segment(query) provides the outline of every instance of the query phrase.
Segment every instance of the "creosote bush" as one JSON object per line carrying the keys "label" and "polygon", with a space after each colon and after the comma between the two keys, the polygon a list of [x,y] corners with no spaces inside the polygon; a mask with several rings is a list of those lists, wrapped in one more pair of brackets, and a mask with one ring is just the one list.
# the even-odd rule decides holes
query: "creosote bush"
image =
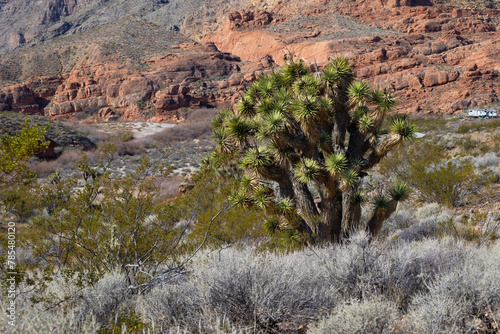
{"label": "creosote bush", "polygon": [[[450,157],[441,145],[425,140],[419,140],[410,146],[403,145],[392,152],[380,163],[380,171],[383,175],[405,181],[416,190],[417,194],[421,201],[429,203],[437,203],[448,206],[455,207],[464,204],[469,196],[475,193],[483,186],[494,180],[494,176],[488,169],[480,169],[475,166],[475,159],[454,157]],[[477,160],[482,164],[482,159]]]}
{"label": "creosote bush", "polygon": [[45,266],[94,273],[100,276],[116,270],[125,273],[130,285],[139,285],[151,279],[160,265],[174,259],[180,248],[179,241],[185,231],[176,228],[180,213],[174,206],[164,204],[167,197],[157,191],[172,168],[162,163],[153,161],[144,156],[136,169],[128,172],[125,177],[112,177],[108,167],[114,155],[114,148],[111,144],[98,156],[96,165],[91,164],[85,155],[77,162],[79,172],[77,176],[65,178],[56,172],[49,177],[49,182],[38,189],[40,197],[38,205],[44,210],[39,214],[33,216],[19,235],[19,245],[31,249],[34,258]]}

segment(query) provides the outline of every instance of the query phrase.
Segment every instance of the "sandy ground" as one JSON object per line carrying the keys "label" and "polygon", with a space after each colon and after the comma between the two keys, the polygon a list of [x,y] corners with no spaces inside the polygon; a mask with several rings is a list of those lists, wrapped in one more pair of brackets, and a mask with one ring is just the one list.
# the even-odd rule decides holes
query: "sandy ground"
{"label": "sandy ground", "polygon": [[97,126],[101,131],[109,133],[117,131],[121,131],[122,132],[127,131],[131,132],[134,136],[134,138],[141,138],[160,132],[165,129],[174,127],[176,124],[165,123],[145,122],[125,122],[121,123],[106,123],[98,124]]}
{"label": "sandy ground", "polygon": [[132,124],[132,130],[131,130],[134,135],[135,138],[140,138],[154,134],[160,132],[165,129],[174,127],[176,124],[161,123],[141,122],[136,122],[132,123],[128,123],[128,124]]}

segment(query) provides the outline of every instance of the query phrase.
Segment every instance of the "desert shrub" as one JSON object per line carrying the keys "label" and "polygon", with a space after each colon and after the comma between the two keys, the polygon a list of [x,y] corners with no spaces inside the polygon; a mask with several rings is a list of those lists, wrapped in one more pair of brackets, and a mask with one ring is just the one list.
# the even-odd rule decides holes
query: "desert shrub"
{"label": "desert shrub", "polygon": [[[228,200],[229,196],[233,193],[237,182],[235,178],[226,178],[220,175],[216,170],[204,169],[193,175],[186,181],[186,185],[190,188],[182,198],[178,198],[174,203],[177,208],[185,213],[185,217],[190,221],[188,240],[191,245],[200,245],[203,241],[207,247],[225,247],[232,244],[258,240],[266,236],[265,231],[262,225],[264,218],[264,213],[259,211],[240,207],[232,207]],[[217,213],[217,219],[213,219]]]}
{"label": "desert shrub", "polygon": [[458,206],[462,204],[466,201],[468,196],[476,192],[483,186],[492,181],[492,174],[482,171],[477,171],[471,159],[461,158],[449,158],[442,148],[442,147],[429,141],[420,141],[409,147],[403,147],[399,149],[392,155],[390,154],[381,164],[380,172],[385,175],[391,175],[396,178],[407,181],[416,191],[421,200],[430,203],[435,202],[443,205],[452,206]]}
{"label": "desert shrub", "polygon": [[489,152],[484,155],[473,159],[474,164],[477,168],[492,167],[497,165],[499,161],[499,159],[496,153],[494,152]]}
{"label": "desert shrub", "polygon": [[[37,193],[37,185],[33,184],[28,185],[14,185],[3,189],[0,187],[0,211],[2,215],[10,215],[21,222],[25,222],[36,213],[40,209],[38,196]],[[6,216],[3,216],[2,223],[6,222]],[[4,237],[4,233],[0,235],[0,241]]]}
{"label": "desert shrub", "polygon": [[123,178],[113,177],[106,168],[108,161],[105,157],[113,154],[112,150],[103,153],[101,165],[94,167],[84,158],[79,161],[78,166],[79,175],[71,178],[55,177],[41,189],[41,200],[47,209],[47,213],[33,217],[21,235],[24,246],[32,249],[35,257],[44,261],[47,265],[102,274],[116,270],[126,273],[131,285],[149,279],[147,272],[156,270],[158,265],[174,255],[181,231],[175,229],[179,212],[174,206],[164,204],[165,196],[158,192],[159,186],[170,169],[160,162],[152,162],[144,156],[135,169],[127,172]]}
{"label": "desert shrub", "polygon": [[486,153],[490,151],[491,149],[490,145],[486,142],[483,142],[477,139],[475,140],[472,139],[468,136],[464,136],[457,140],[457,144],[461,149],[463,153],[468,155],[479,156]]}
{"label": "desert shrub", "polygon": [[399,206],[395,213],[390,217],[387,220],[383,227],[380,235],[385,236],[390,235],[395,232],[409,227],[415,223],[415,216],[414,218],[415,213],[409,205],[403,205]]}
{"label": "desert shrub", "polygon": [[124,133],[119,133],[111,136],[108,140],[115,141],[127,142],[135,138],[131,132],[122,132]]}
{"label": "desert shrub", "polygon": [[205,296],[208,304],[234,319],[248,325],[255,324],[260,329],[278,329],[280,325],[292,322],[304,325],[335,304],[336,298],[334,287],[328,283],[327,276],[317,266],[321,266],[321,262],[315,261],[306,266],[308,256],[303,253],[287,257],[276,255],[258,255],[248,253],[246,254],[231,254],[227,260],[231,263],[240,262],[239,266],[231,267],[213,264],[205,269],[210,278],[208,292]]}
{"label": "desert shrub", "polygon": [[179,284],[171,284],[158,287],[153,289],[145,295],[139,296],[136,305],[137,312],[158,332],[162,333],[173,327],[180,326],[183,328],[194,329],[199,326],[200,317],[203,313],[203,305],[199,291],[200,286],[196,286],[193,282],[190,281]]}
{"label": "desert shrub", "polygon": [[466,133],[479,131],[483,129],[494,129],[499,127],[500,125],[500,120],[496,119],[491,119],[489,120],[481,120],[473,122],[469,122],[465,124],[462,124],[458,127],[457,132],[462,134]]}
{"label": "desert shrub", "polygon": [[400,231],[394,237],[400,240],[409,241],[417,241],[421,240],[425,238],[429,238],[436,237],[439,233],[440,227],[436,221],[431,219],[432,220],[428,220],[420,221],[407,228]]}
{"label": "desert shrub", "polygon": [[460,216],[453,220],[446,221],[442,226],[445,233],[468,241],[473,241],[480,244],[497,239],[498,230],[500,223],[498,216],[498,212],[491,211],[490,213],[477,211],[468,216]]}
{"label": "desert shrub", "polygon": [[442,222],[451,219],[452,215],[451,211],[447,208],[437,203],[430,203],[425,205],[424,205],[415,210],[414,217],[415,215],[415,219],[419,220],[432,219],[438,222]]}
{"label": "desert shrub", "polygon": [[[411,218],[404,227],[398,229],[396,223],[391,222],[383,233],[393,240],[418,241],[428,238],[440,238],[446,236],[475,242],[479,244],[489,242],[498,238],[500,223],[498,219],[498,213],[494,211],[487,212],[481,211],[476,211],[469,215],[463,215],[453,216],[451,212],[446,208],[435,203],[431,203],[424,206],[415,211]],[[403,217],[408,213],[404,210],[400,215]],[[398,219],[398,214],[394,219]]]}
{"label": "desert shrub", "polygon": [[446,158],[446,152],[438,145],[426,140],[415,140],[413,144],[411,145],[404,144],[390,152],[380,163],[380,171],[382,175],[389,175],[397,178],[409,180],[416,169],[421,169],[431,165],[436,164]]}
{"label": "desert shrub", "polygon": [[457,333],[474,332],[481,327],[494,334],[494,327],[498,328],[498,320],[494,316],[500,308],[500,282],[498,278],[500,274],[500,249],[498,244],[489,248],[485,247],[478,249],[467,247],[468,255],[464,260],[462,264],[436,277],[429,286],[429,292],[416,297],[408,315],[408,331],[420,333]]}
{"label": "desert shrub", "polygon": [[369,240],[366,235],[355,234],[344,245],[330,245],[286,253],[262,252],[253,247],[244,246],[215,250],[206,249],[197,254],[189,264],[189,275],[183,275],[138,294],[129,294],[126,275],[114,272],[97,277],[72,271],[38,271],[30,273],[31,284],[26,280],[19,284],[20,292],[16,300],[19,310],[18,324],[24,333],[64,333],[68,332],[97,333],[147,332],[158,333],[275,333],[303,331],[308,327],[311,333],[483,333],[494,333],[498,325],[500,304],[500,244],[476,246],[449,238],[426,240],[415,242]]}
{"label": "desert shrub", "polygon": [[[73,170],[75,162],[79,160],[84,153],[84,152],[78,149],[65,149],[57,159],[53,160],[44,160],[34,161],[28,162],[28,165],[33,172],[37,173],[38,177],[46,177],[58,170]],[[87,155],[92,155],[92,152],[86,152]]]}
{"label": "desert shrub", "polygon": [[26,165],[27,161],[36,154],[44,152],[47,148],[49,143],[43,140],[48,127],[48,125],[41,127],[37,124],[31,126],[27,117],[18,132],[10,134],[0,130],[0,189],[3,189],[23,184],[28,184],[34,181],[35,175],[31,173]]}
{"label": "desert shrub", "polygon": [[468,133],[472,131],[476,131],[480,130],[482,126],[480,124],[472,123],[468,123],[466,124],[462,124],[457,128],[457,132],[461,134],[463,134]]}
{"label": "desert shrub", "polygon": [[439,134],[435,136],[436,139],[439,144],[443,146],[446,150],[451,150],[457,147],[457,137],[455,134],[447,133],[446,134],[440,135]]}
{"label": "desert shrub", "polygon": [[331,315],[312,326],[308,332],[312,334],[331,333],[335,333],[342,334],[347,333],[360,334],[391,333],[391,325],[397,318],[399,314],[396,306],[392,303],[379,298],[372,299],[374,300],[359,301],[355,300],[342,303],[336,307]]}
{"label": "desert shrub", "polygon": [[431,166],[424,170],[415,173],[412,181],[417,185],[421,198],[427,202],[435,202],[452,206],[457,206],[462,203],[465,197],[478,189],[480,183],[480,179],[479,175],[475,174],[475,166],[468,160],[461,162],[457,161],[448,161],[442,164]]}
{"label": "desert shrub", "polygon": [[[37,208],[36,187],[36,174],[32,172],[27,164],[28,160],[38,153],[44,152],[47,148],[49,143],[43,140],[49,124],[41,128],[38,124],[30,125],[30,121],[27,117],[22,124],[18,124],[19,127],[16,132],[9,129],[12,133],[0,129],[0,205],[1,223],[7,222],[7,216],[9,216],[9,220],[16,219],[23,221],[27,220],[34,212]],[[3,232],[0,236],[0,241],[5,242],[6,235]]]}
{"label": "desert shrub", "polygon": [[126,141],[114,140],[110,143],[115,146],[117,155],[120,156],[128,155],[129,156],[137,155],[143,153],[145,149],[145,141],[141,140],[132,140]]}
{"label": "desert shrub", "polygon": [[180,142],[188,140],[192,140],[211,135],[210,122],[202,122],[197,124],[193,123],[181,123],[176,126],[172,128],[168,128],[162,131],[150,136],[155,140],[159,142],[167,143],[174,142]]}
{"label": "desert shrub", "polygon": [[325,267],[330,273],[329,280],[336,288],[340,296],[345,300],[355,298],[359,300],[365,300],[376,294],[383,294],[400,308],[405,309],[409,304],[413,295],[419,291],[427,291],[426,284],[440,271],[448,268],[459,261],[461,253],[450,248],[451,240],[447,239],[443,241],[428,241],[421,245],[403,242],[399,243],[397,247],[391,247],[387,244],[371,242],[362,234],[358,234],[350,240],[349,244],[340,247],[331,255],[332,261]]}
{"label": "desert shrub", "polygon": [[[326,279],[325,272],[321,270],[321,260],[317,259],[310,261],[312,254],[303,253],[284,256],[270,253],[256,254],[254,250],[247,248],[240,251],[231,249],[202,256],[198,260],[195,265],[196,269],[189,281],[178,287],[164,287],[153,290],[151,294],[144,296],[140,304],[143,315],[156,323],[155,327],[173,325],[179,324],[195,331],[200,316],[207,320],[227,316],[232,324],[253,326],[254,331],[277,330],[288,324],[299,325],[308,323],[319,314],[323,314],[335,304],[335,292]],[[157,305],[155,309],[151,305]],[[151,298],[152,302],[147,301]]]}
{"label": "desert shrub", "polygon": [[[16,299],[16,303],[19,308],[17,323],[19,327],[23,329],[21,333],[66,333],[73,332],[92,333],[109,328],[111,324],[117,320],[115,316],[130,308],[130,292],[127,288],[126,276],[116,272],[105,275],[100,278],[68,270],[54,272],[50,270],[37,270],[27,273],[25,279],[19,283],[20,293]],[[53,317],[54,323],[49,322]],[[58,317],[63,314],[67,317]]]}
{"label": "desert shrub", "polygon": [[[156,288],[139,298],[137,311],[157,329],[164,329],[179,326],[186,330],[206,332],[198,327],[214,322],[214,319],[227,317],[234,326],[250,326],[256,332],[283,331],[308,325],[312,321],[328,314],[334,308],[338,312],[349,303],[362,303],[384,300],[383,304],[393,309],[406,310],[413,305],[415,296],[427,294],[429,284],[438,276],[459,267],[467,253],[468,246],[455,242],[449,238],[412,243],[401,242],[393,243],[369,242],[365,235],[355,235],[348,244],[314,249],[285,254],[279,254],[267,252],[259,253],[247,247],[241,250],[232,248],[210,253],[199,254],[193,264],[193,272],[186,280]],[[366,319],[370,319],[370,314],[362,314]]]}
{"label": "desert shrub", "polygon": [[423,117],[415,116],[411,118],[413,122],[419,130],[419,131],[426,132],[432,131],[441,130],[447,126],[453,119],[445,116],[439,115],[435,115],[427,117]]}
{"label": "desert shrub", "polygon": [[[7,334],[15,334],[19,333],[32,334],[44,333],[57,334],[73,333],[94,334],[98,330],[99,326],[92,318],[83,323],[80,321],[76,310],[70,309],[65,312],[58,311],[52,312],[47,312],[46,308],[41,305],[28,303],[24,306],[17,302],[18,307],[16,310],[16,327],[8,325],[6,321],[0,322],[0,332]],[[4,312],[5,302],[0,307],[1,311]]]}
{"label": "desert shrub", "polygon": [[112,320],[112,316],[118,312],[121,305],[126,303],[130,292],[127,288],[128,287],[125,275],[118,273],[113,273],[107,274],[90,287],[86,288],[77,300],[77,308],[83,318],[91,314],[98,323],[103,324]]}
{"label": "desert shrub", "polygon": [[383,230],[383,234],[394,240],[394,239],[408,241],[417,241],[426,238],[439,237],[446,234],[446,225],[453,221],[452,213],[447,208],[435,203],[429,203],[417,209],[409,207],[402,208],[399,212],[397,212],[393,220],[389,220],[386,229]]}

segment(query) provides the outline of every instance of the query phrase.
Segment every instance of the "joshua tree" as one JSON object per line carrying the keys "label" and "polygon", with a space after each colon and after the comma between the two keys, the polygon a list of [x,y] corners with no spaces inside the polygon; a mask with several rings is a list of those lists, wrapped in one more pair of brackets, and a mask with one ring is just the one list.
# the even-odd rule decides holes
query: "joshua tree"
{"label": "joshua tree", "polygon": [[[304,63],[291,60],[280,70],[270,74],[264,74],[251,84],[234,109],[223,110],[212,122],[217,145],[213,157],[230,157],[230,161],[236,161],[244,173],[239,192],[231,198],[235,204],[256,206],[280,219],[270,219],[268,227],[272,229],[292,229],[317,241],[338,241],[352,230],[360,227],[361,207],[364,197],[361,188],[363,177],[392,149],[405,140],[413,136],[414,126],[403,117],[393,117],[388,130],[381,129],[385,117],[395,105],[395,98],[388,90],[372,89],[368,83],[356,80],[347,58],[337,57],[331,61],[323,71],[313,73]],[[404,183],[395,184],[386,194],[376,196],[373,202],[375,206],[373,217],[368,221],[366,228],[373,236],[379,231],[383,223],[395,210],[398,202],[407,198],[408,188]]]}

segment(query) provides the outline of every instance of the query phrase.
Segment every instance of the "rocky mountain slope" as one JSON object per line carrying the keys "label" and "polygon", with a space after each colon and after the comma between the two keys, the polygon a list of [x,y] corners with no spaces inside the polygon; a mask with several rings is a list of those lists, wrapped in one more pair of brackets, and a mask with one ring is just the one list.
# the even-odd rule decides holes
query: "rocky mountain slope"
{"label": "rocky mountain slope", "polygon": [[24,45],[33,45],[62,36],[70,36],[131,15],[142,17],[167,29],[177,29],[175,25],[180,25],[185,15],[199,7],[203,0],[189,0],[185,1],[173,0],[140,0],[136,1],[118,0],[45,0],[41,1],[27,0],[1,0],[0,5],[0,53],[8,52]]}
{"label": "rocky mountain slope", "polygon": [[0,109],[48,116],[52,118],[70,117],[80,112],[97,121],[124,119],[180,120],[188,107],[227,105],[239,97],[246,85],[258,75],[283,62],[283,52],[291,52],[298,58],[322,68],[330,58],[338,54],[349,55],[359,77],[381,87],[393,87],[400,101],[398,109],[403,112],[456,113],[471,107],[498,104],[500,91],[500,6],[497,0],[470,1],[410,0],[356,0],[352,1],[324,0],[306,2],[295,0],[250,1],[246,0],[196,0],[178,1],[146,0],[130,2],[122,0],[54,0],[39,2],[24,0],[2,0],[0,4],[0,44],[4,53],[0,58]]}

